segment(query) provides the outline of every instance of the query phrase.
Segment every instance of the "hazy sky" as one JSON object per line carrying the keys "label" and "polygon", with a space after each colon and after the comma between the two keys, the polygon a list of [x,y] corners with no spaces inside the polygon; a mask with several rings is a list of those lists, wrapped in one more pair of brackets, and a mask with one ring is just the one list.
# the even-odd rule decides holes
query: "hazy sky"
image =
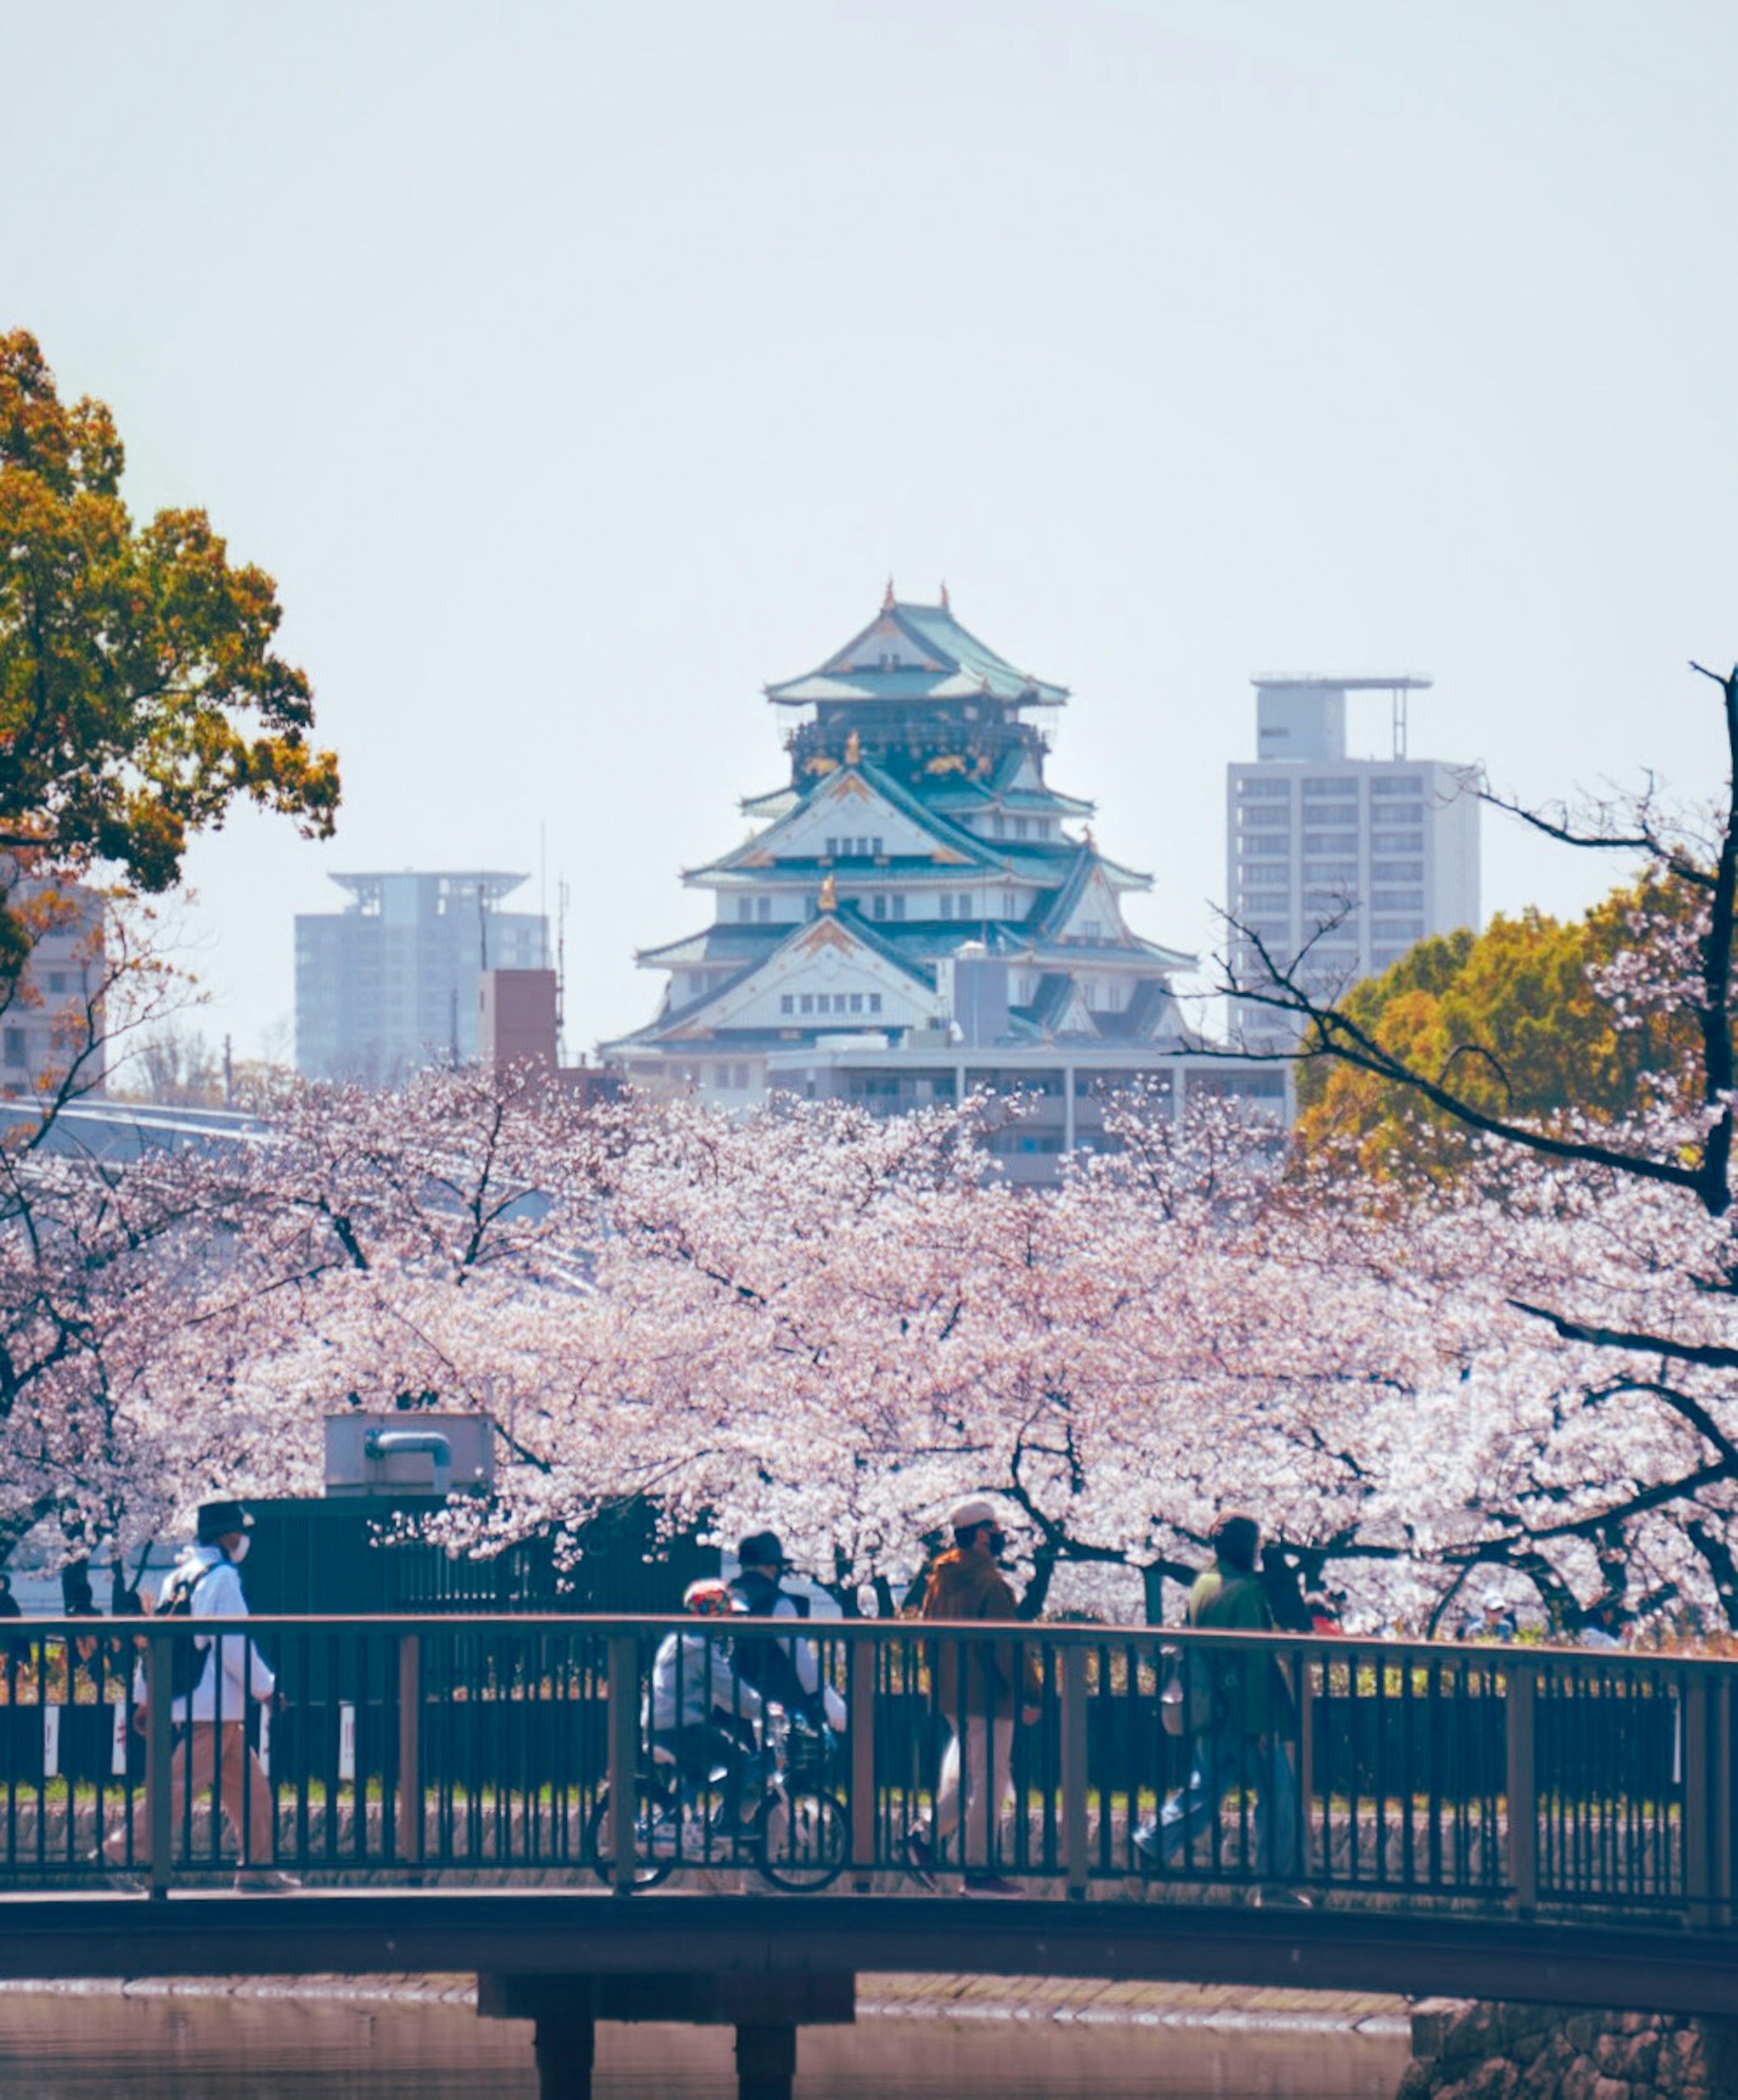
{"label": "hazy sky", "polygon": [[[1716,696],[1683,665],[1738,657],[1734,360],[1738,13],[1726,0],[721,0],[490,5],[0,3],[7,144],[0,187],[0,321],[37,333],[67,395],[99,394],[120,419],[135,513],[190,501],[280,581],[287,651],[307,668],[346,781],[339,838],[315,849],[283,823],[240,818],[192,858],[208,1031],[288,1043],[294,911],[339,906],[327,869],[497,866],[567,880],[568,1040],[576,1050],[647,1019],[661,981],[631,957],[704,921],[677,876],[742,836],[736,799],[784,777],[777,724],[759,689],[813,666],[871,617],[890,571],[902,597],[931,599],[945,576],[963,621],[1019,665],[1072,686],[1052,777],[1100,802],[1100,842],[1157,880],[1130,915],[1157,939],[1206,951],[1224,886],[1224,764],[1254,753],[1253,672],[1418,669],[1437,682],[1414,708],[1414,753],[1486,764],[1498,783],[1537,796],[1654,767],[1688,796],[1717,783]],[[1533,845],[1486,815],[1485,907],[1580,909],[1620,871]],[[1353,748],[1385,748],[1386,709],[1369,702]]]}

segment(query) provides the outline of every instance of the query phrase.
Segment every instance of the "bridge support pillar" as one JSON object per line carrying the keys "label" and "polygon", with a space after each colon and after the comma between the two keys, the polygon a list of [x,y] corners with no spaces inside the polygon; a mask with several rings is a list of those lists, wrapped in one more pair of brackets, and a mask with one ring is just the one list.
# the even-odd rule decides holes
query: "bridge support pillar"
{"label": "bridge support pillar", "polygon": [[588,2014],[551,2011],[537,2014],[535,2024],[535,2055],[538,2071],[540,2100],[590,2100],[595,2050],[595,2023]]}
{"label": "bridge support pillar", "polygon": [[793,2023],[737,2023],[735,2051],[738,2077],[738,2100],[792,2100],[796,2061],[796,2030]]}
{"label": "bridge support pillar", "polygon": [[483,1974],[479,1977],[478,2010],[482,2017],[534,2020],[540,2100],[590,2100],[595,2024],[601,2021],[679,2023],[734,2027],[739,2100],[792,2100],[798,2027],[805,2024],[849,2024],[855,2020],[855,1978],[853,1974],[731,1970],[708,1974]]}

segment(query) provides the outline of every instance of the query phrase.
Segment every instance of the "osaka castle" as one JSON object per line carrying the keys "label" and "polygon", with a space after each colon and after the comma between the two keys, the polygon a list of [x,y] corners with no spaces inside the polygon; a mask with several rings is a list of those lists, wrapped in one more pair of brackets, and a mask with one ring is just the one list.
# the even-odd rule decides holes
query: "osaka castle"
{"label": "osaka castle", "polygon": [[892,1112],[959,1098],[981,1088],[1027,1096],[1026,1110],[990,1139],[1021,1179],[1048,1179],[1061,1154],[1092,1140],[1106,1092],[1142,1079],[1181,1107],[1186,1091],[1253,1094],[1283,1114],[1283,1080],[1276,1070],[1203,1057],[1176,1011],[1171,978],[1195,959],[1140,936],[1125,924],[1123,901],[1151,880],[1101,850],[1090,823],[1095,806],[1048,783],[1045,725],[1069,702],[1068,690],[1019,668],[960,624],[943,589],[937,605],[901,602],[889,588],[876,617],[811,673],[766,687],[765,698],[788,721],[789,779],[740,803],[754,828],[740,846],[682,878],[710,900],[706,924],[637,959],[668,980],[655,1017],[638,1032],[600,1046],[606,1058],[638,1087],[689,1090],[724,1105],[749,1105],[780,1090],[807,1098],[843,1097]]}

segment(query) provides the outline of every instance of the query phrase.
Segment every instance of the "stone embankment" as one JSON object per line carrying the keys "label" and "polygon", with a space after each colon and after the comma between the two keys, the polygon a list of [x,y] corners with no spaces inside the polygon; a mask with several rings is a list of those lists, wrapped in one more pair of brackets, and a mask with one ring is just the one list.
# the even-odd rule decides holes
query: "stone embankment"
{"label": "stone embankment", "polygon": [[1401,2085],[1398,2100],[1738,2100],[1738,2038],[1731,2023],[1640,2013],[1595,2013],[1575,2009],[1431,1999],[1418,2001],[1412,2010],[1413,2058]]}

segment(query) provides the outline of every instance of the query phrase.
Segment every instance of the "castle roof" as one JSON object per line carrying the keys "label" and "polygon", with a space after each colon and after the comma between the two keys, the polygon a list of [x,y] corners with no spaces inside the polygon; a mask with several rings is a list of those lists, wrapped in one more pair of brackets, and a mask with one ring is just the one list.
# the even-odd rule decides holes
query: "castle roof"
{"label": "castle roof", "polygon": [[906,706],[926,699],[969,699],[980,695],[1025,706],[1058,707],[1066,704],[1068,688],[1035,678],[1012,665],[959,624],[946,601],[933,606],[897,602],[889,593],[877,618],[813,672],[764,689],[774,705],[796,707],[824,702],[883,702]]}

